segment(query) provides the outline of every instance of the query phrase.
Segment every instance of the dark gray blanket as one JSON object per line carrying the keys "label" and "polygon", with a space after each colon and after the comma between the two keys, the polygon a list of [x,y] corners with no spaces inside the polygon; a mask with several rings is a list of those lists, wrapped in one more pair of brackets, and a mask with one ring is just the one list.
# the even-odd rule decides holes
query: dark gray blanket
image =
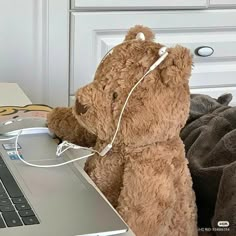
{"label": "dark gray blanket", "polygon": [[[193,180],[193,185],[196,195],[198,210],[198,224],[200,228],[213,228],[217,236],[225,235],[236,236],[236,107],[227,106],[232,98],[231,94],[221,95],[217,100],[205,95],[191,95],[191,103],[189,120],[181,132],[181,136],[185,144],[187,158],[189,161],[189,166]],[[230,225],[227,229],[218,226],[218,221],[228,221]]]}

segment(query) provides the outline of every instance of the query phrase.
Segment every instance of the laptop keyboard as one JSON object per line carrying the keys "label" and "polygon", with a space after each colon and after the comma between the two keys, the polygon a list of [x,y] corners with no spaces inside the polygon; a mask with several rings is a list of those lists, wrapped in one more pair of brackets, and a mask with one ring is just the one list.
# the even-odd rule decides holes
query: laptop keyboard
{"label": "laptop keyboard", "polygon": [[39,222],[33,211],[30,206],[27,200],[24,196],[5,163],[0,154],[0,228],[13,227],[17,226],[30,225],[39,224]]}

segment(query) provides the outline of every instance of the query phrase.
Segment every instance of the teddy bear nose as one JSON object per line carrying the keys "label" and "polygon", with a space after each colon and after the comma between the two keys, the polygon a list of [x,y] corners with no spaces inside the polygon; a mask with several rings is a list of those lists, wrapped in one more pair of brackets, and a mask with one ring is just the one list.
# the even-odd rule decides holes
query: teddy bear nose
{"label": "teddy bear nose", "polygon": [[77,98],[75,103],[76,109],[78,114],[83,114],[87,112],[88,108],[86,105],[84,105],[78,101],[78,100]]}

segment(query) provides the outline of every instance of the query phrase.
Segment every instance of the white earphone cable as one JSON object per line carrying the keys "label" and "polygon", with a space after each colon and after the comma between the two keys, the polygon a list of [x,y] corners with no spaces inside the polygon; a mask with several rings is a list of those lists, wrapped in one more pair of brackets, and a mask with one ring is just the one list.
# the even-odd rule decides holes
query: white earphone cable
{"label": "white earphone cable", "polygon": [[124,111],[129,99],[131,95],[135,89],[143,80],[148,74],[152,71],[167,57],[168,53],[167,51],[166,53],[166,48],[165,50],[161,56],[149,69],[142,77],[133,87],[130,91],[126,99],[121,111],[118,121],[116,130],[112,139],[111,143],[106,146],[112,147],[113,144],[118,132],[120,127],[121,121],[123,114]]}
{"label": "white earphone cable", "polygon": [[147,71],[142,77],[133,87],[130,91],[127,97],[123,106],[118,120],[117,127],[111,142],[110,144],[112,145],[114,142],[120,127],[121,121],[123,114],[124,111],[130,97],[135,89],[142,81],[145,77],[150,71]]}
{"label": "white earphone cable", "polygon": [[[69,149],[80,149],[89,151],[99,154],[99,152],[91,148],[83,147],[69,142],[65,140],[66,141],[64,141],[60,144],[59,144],[57,148],[56,155],[59,156],[63,153]],[[65,147],[67,148],[64,148]]]}
{"label": "white earphone cable", "polygon": [[20,160],[27,165],[34,167],[45,168],[59,167],[76,161],[85,158],[95,155],[95,153],[99,154],[100,156],[104,156],[111,149],[116,137],[119,130],[124,111],[129,99],[131,95],[135,89],[150,72],[152,71],[167,57],[168,53],[165,47],[164,47],[159,50],[160,57],[149,69],[139,80],[132,88],[129,93],[122,108],[118,121],[116,130],[110,143],[100,152],[97,151],[91,148],[84,147],[77,145],[74,144],[67,141],[63,141],[62,143],[58,145],[56,153],[57,156],[59,156],[63,153],[69,149],[73,148],[74,149],[80,149],[90,151],[93,153],[67,161],[63,163],[56,164],[50,165],[39,165],[30,163],[24,160],[20,155],[17,148],[18,140],[23,130],[22,130],[15,136],[10,138],[6,138],[0,139],[0,141],[5,141],[15,139],[15,150],[16,154],[19,159]]}
{"label": "white earphone cable", "polygon": [[0,141],[6,141],[11,140],[16,138],[16,136],[13,137],[0,139]]}
{"label": "white earphone cable", "polygon": [[[133,86],[128,95],[123,106],[120,114],[119,117],[116,130],[110,143],[107,145],[105,147],[101,152],[99,152],[93,149],[88,149],[91,151],[95,153],[97,153],[101,156],[105,156],[111,149],[116,137],[119,130],[124,111],[130,97],[133,92],[138,85],[142,82],[144,78],[160,64],[168,55],[167,49],[166,47],[162,47],[159,51],[159,54],[160,56],[158,60],[150,66],[149,70],[141,77],[137,83]],[[85,149],[87,149],[86,148],[67,142],[63,142],[61,147],[57,147],[60,149],[57,153],[60,155],[59,153],[61,153],[60,150],[62,150],[63,149],[63,145],[68,147],[66,148],[65,148],[63,152],[69,149],[70,148],[79,149],[77,148]]]}
{"label": "white earphone cable", "polygon": [[[31,163],[28,162],[23,159],[22,158],[19,153],[18,150],[17,146],[19,138],[22,132],[22,130],[17,134],[18,135],[13,137],[10,139],[15,139],[15,152],[20,161],[21,161],[25,164],[32,167],[44,168],[48,168],[57,167],[63,166],[68,164],[79,160],[85,158],[89,157],[95,154],[96,153],[91,153],[87,155],[70,160],[62,163],[49,165],[39,165]],[[4,141],[6,140],[0,139],[0,141]],[[68,147],[67,151],[69,149]],[[64,152],[63,150],[62,154]]]}

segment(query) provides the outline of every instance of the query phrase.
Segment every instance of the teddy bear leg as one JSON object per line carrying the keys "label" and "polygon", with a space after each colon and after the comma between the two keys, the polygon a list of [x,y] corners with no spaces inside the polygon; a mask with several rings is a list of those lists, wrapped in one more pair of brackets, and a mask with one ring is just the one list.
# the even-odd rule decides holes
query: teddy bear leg
{"label": "teddy bear leg", "polygon": [[[123,186],[118,201],[117,209],[120,214],[137,236],[197,236],[197,234],[194,199],[193,193],[188,189],[187,196],[185,190],[176,188],[174,185],[175,176],[172,174],[173,170],[169,165],[162,162],[153,164],[144,163],[136,160],[125,164],[123,180]],[[188,202],[181,201],[180,199],[188,200]],[[182,210],[181,208],[181,204],[185,206]],[[154,167],[158,165],[158,169]]]}
{"label": "teddy bear leg", "polygon": [[[197,222],[197,209],[195,199],[195,194],[192,188],[192,182],[189,170],[187,166],[187,160],[185,166],[184,164],[181,173],[181,176],[180,174],[176,175],[174,185],[174,190],[176,194],[176,203],[173,208],[174,213],[176,217],[173,217],[172,223],[174,225],[172,226],[176,231],[182,233],[179,235],[187,235],[196,236],[198,235]],[[178,172],[176,167],[176,173],[180,172]]]}
{"label": "teddy bear leg", "polygon": [[123,169],[123,165],[121,159],[120,154],[112,154],[112,156],[101,157],[97,156],[91,158],[86,161],[84,169],[97,186],[113,206],[114,207],[116,207],[122,184]]}
{"label": "teddy bear leg", "polygon": [[118,205],[117,209],[119,213],[134,232],[136,236],[166,236],[175,235],[182,236],[175,233],[169,229],[169,226],[173,215],[172,210],[175,200],[175,196],[172,191],[173,189],[172,180],[168,174],[170,170],[162,166],[161,170],[153,170],[151,162],[150,164],[135,160],[125,164],[123,180],[123,186],[118,201]]}
{"label": "teddy bear leg", "polygon": [[60,107],[53,109],[48,115],[47,119],[47,123],[49,128],[55,135],[63,140],[66,140],[73,143],[78,144],[82,146],[90,147],[94,146],[94,145],[96,141],[96,136],[87,132],[78,122],[74,116],[72,112],[72,108],[71,107],[69,108]]}

